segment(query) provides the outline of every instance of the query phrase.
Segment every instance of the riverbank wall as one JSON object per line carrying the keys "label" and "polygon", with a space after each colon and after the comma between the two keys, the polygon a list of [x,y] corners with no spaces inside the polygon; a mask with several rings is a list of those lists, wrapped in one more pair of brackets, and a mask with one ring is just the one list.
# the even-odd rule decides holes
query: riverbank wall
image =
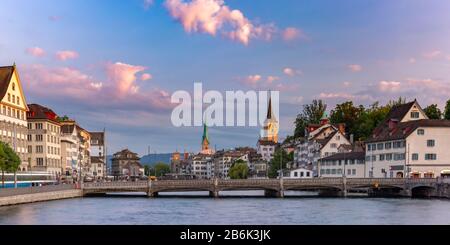
{"label": "riverbank wall", "polygon": [[48,192],[39,193],[25,194],[12,196],[0,197],[0,207],[5,206],[23,204],[30,203],[47,201],[65,199],[75,198],[83,196],[82,191],[78,189],[72,189],[70,190],[63,190]]}

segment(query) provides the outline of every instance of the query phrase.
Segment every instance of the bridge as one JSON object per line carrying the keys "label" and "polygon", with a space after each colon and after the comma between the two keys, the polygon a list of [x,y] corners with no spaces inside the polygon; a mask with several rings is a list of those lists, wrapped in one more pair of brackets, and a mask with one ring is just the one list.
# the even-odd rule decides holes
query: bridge
{"label": "bridge", "polygon": [[146,193],[150,197],[157,197],[160,192],[179,192],[208,191],[211,197],[219,197],[219,192],[224,191],[259,190],[265,190],[265,196],[276,197],[284,197],[284,192],[293,190],[302,191],[318,191],[320,196],[346,196],[348,192],[359,191],[365,191],[371,196],[425,196],[429,197],[439,195],[446,197],[450,197],[450,190],[449,183],[441,179],[415,179],[393,178],[316,178],[312,179],[262,179],[228,180],[219,179],[207,180],[161,180],[155,181],[113,182],[85,183],[82,184],[83,195],[87,195],[113,193],[136,192]]}

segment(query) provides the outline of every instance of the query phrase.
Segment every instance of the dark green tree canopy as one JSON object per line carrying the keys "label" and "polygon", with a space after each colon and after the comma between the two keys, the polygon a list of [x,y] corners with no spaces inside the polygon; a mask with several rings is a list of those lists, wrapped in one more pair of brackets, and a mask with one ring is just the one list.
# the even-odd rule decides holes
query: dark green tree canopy
{"label": "dark green tree canopy", "polygon": [[305,135],[305,129],[308,124],[312,124],[319,123],[327,108],[327,105],[321,100],[313,100],[311,104],[308,104],[304,105],[302,110],[297,116],[295,123],[295,131],[294,133],[295,137],[304,137]]}
{"label": "dark green tree canopy", "polygon": [[294,158],[294,152],[288,153],[280,147],[276,149],[272,160],[270,161],[269,166],[268,176],[271,178],[276,178],[281,167],[285,170],[288,162],[292,162]]}
{"label": "dark green tree canopy", "polygon": [[444,119],[449,120],[450,120],[450,101],[449,99],[446,103],[444,114]]}
{"label": "dark green tree canopy", "polygon": [[247,179],[249,170],[248,166],[246,162],[240,159],[239,159],[232,165],[229,171],[229,177],[232,179]]}
{"label": "dark green tree canopy", "polygon": [[425,114],[427,115],[429,119],[442,119],[442,113],[440,109],[438,108],[437,104],[432,104],[425,108],[424,109]]}

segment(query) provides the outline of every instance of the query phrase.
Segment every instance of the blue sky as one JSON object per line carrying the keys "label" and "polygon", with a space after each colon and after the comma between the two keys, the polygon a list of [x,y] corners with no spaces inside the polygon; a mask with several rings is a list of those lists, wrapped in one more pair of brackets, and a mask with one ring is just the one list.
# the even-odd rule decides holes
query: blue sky
{"label": "blue sky", "polygon": [[[109,133],[110,150],[115,151],[126,146],[142,155],[149,145],[154,152],[170,152],[176,150],[199,151],[202,128],[175,128],[170,123],[170,95],[177,90],[193,91],[193,82],[202,82],[205,90],[280,90],[281,135],[285,136],[293,131],[293,120],[303,104],[316,98],[325,100],[331,107],[340,102],[351,100],[358,104],[368,105],[376,101],[384,102],[402,96],[412,99],[417,98],[423,106],[437,102],[441,107],[450,96],[450,1],[398,0],[394,1],[380,0],[301,1],[297,0],[224,0],[155,0],[147,6],[144,0],[114,1],[105,0],[2,0],[0,21],[4,24],[0,30],[0,65],[8,65],[17,62],[28,102],[39,103],[52,108],[59,114],[73,117],[89,130],[100,130],[106,127]],[[259,128],[210,128],[212,144],[220,148],[239,146],[255,146],[259,132]]]}

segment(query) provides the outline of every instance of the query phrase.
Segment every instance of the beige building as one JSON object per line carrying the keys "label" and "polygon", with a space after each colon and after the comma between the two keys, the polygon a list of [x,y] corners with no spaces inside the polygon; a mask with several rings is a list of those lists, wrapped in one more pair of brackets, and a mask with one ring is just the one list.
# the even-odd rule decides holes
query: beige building
{"label": "beige building", "polygon": [[91,141],[90,144],[91,163],[90,172],[91,175],[97,178],[102,178],[106,176],[107,175],[106,162],[106,132],[104,131],[102,132],[90,132]]}
{"label": "beige building", "polygon": [[113,155],[112,164],[112,175],[115,177],[135,177],[144,176],[144,167],[140,163],[140,159],[137,154],[127,149],[125,149],[119,152],[118,152]]}
{"label": "beige building", "polygon": [[[72,168],[74,175],[79,176],[80,168],[82,176],[94,177],[90,174],[91,162],[91,153],[90,155],[91,149],[90,147],[91,143],[91,136],[89,132],[78,125],[76,121],[72,120],[66,120],[61,122],[61,127],[65,128],[69,126],[70,128],[67,132],[71,131],[70,129],[75,128],[76,132],[74,131],[71,133],[77,135],[76,144],[77,142],[76,148],[77,146],[76,168],[74,169]],[[67,147],[66,150],[67,152]]]}
{"label": "beige building", "polygon": [[60,129],[61,127],[57,115],[50,109],[37,104],[28,105],[29,110],[27,114],[28,126],[28,152],[31,163],[32,171],[45,171],[55,175],[65,174],[62,163],[61,158]]}
{"label": "beige building", "polygon": [[414,178],[430,178],[439,177],[443,172],[450,171],[450,120],[430,120],[426,115],[416,100],[409,103],[393,107],[386,120],[374,130],[371,137],[366,142],[366,176],[370,177],[395,178],[411,177]]}
{"label": "beige building", "polygon": [[277,120],[272,110],[272,101],[270,98],[269,102],[267,115],[266,119],[264,123],[262,134],[259,139],[257,143],[257,153],[261,155],[264,160],[268,162],[272,160],[276,149],[278,145],[278,139],[279,125]]}
{"label": "beige building", "polygon": [[77,129],[75,125],[64,125],[64,123],[61,127],[61,134],[60,138],[61,142],[61,153],[62,165],[66,175],[75,176],[79,168],[78,157],[79,141]]}
{"label": "beige building", "polygon": [[26,113],[28,109],[22,87],[21,82],[16,66],[0,67],[0,140],[10,145],[20,157],[22,162],[20,168],[21,171],[25,171],[29,169],[27,149],[27,122]]}

